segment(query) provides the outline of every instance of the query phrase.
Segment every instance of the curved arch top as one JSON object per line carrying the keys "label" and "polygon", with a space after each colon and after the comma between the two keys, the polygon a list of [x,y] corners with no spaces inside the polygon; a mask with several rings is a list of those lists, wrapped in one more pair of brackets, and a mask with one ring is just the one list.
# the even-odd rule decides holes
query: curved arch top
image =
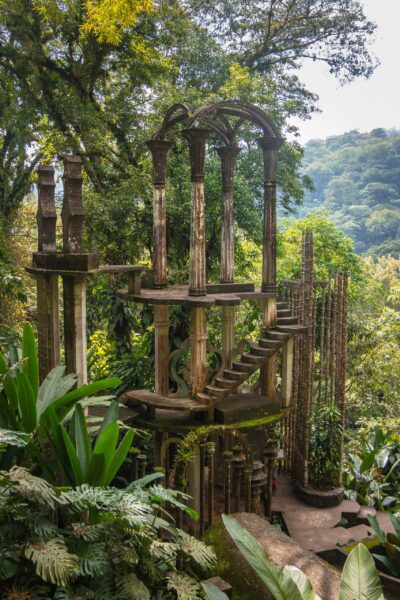
{"label": "curved arch top", "polygon": [[[281,140],[281,136],[279,130],[273,121],[263,110],[252,104],[244,101],[227,100],[200,107],[192,113],[187,105],[183,103],[178,103],[171,106],[166,113],[162,125],[153,135],[151,139],[156,140],[163,139],[168,131],[179,123],[186,121],[185,130],[194,129],[200,126],[205,126],[209,128],[220,136],[226,145],[232,145],[237,131],[244,122],[248,121],[253,123],[262,129],[263,135]],[[239,120],[232,126],[228,119],[232,116],[237,117]]]}

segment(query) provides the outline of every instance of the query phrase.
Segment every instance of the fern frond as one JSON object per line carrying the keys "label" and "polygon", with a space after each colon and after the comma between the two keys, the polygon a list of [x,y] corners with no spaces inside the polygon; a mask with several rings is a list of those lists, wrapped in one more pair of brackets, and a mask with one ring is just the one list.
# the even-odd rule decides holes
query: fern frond
{"label": "fern frond", "polygon": [[63,495],[57,496],[52,486],[44,480],[31,474],[28,470],[22,467],[13,467],[8,473],[1,472],[1,475],[8,476],[9,480],[17,485],[16,491],[23,497],[31,501],[35,501],[42,505],[48,506],[53,509],[55,508],[56,504],[63,504],[67,502]]}
{"label": "fern frond", "polygon": [[79,559],[76,555],[69,553],[64,541],[62,538],[54,538],[50,540],[28,545],[25,550],[25,556],[35,564],[37,575],[47,582],[61,586],[65,586],[75,577],[80,573]]}
{"label": "fern frond", "polygon": [[201,587],[196,580],[183,573],[173,572],[168,577],[167,588],[176,592],[177,600],[203,600],[204,596]]}
{"label": "fern frond", "polygon": [[207,570],[215,566],[216,562],[216,556],[212,548],[194,537],[180,530],[177,530],[177,542],[179,545],[180,551],[184,553],[189,559],[193,561],[204,570]]}
{"label": "fern frond", "polygon": [[125,574],[118,575],[115,580],[117,592],[117,598],[121,600],[151,600],[150,592],[146,585],[139,579],[135,573],[123,573]]}

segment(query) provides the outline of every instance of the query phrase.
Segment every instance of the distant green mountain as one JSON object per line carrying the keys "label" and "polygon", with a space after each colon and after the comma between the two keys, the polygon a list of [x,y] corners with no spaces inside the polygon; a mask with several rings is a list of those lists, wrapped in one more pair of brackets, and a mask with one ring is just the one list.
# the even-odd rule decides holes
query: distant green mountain
{"label": "distant green mountain", "polygon": [[361,133],[354,131],[322,140],[312,140],[306,144],[303,163],[304,173],[312,178],[315,188],[314,192],[307,192],[303,206],[299,210],[299,218],[318,209],[328,211],[342,231],[354,239],[358,253],[376,255],[390,254],[400,256],[400,131],[394,130],[375,129],[369,133]]}

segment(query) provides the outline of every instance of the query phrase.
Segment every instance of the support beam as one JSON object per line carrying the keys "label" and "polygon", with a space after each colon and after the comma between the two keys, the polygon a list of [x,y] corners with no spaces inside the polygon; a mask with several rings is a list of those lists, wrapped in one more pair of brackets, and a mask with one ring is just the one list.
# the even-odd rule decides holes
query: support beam
{"label": "support beam", "polygon": [[[235,306],[223,306],[221,316],[222,349],[223,353],[227,361],[232,351],[235,347]],[[230,368],[230,365],[227,365],[227,368]]]}
{"label": "support beam", "polygon": [[222,147],[217,149],[221,162],[223,202],[223,217],[221,233],[221,258],[220,279],[221,283],[234,283],[234,255],[233,204],[233,188],[234,170],[235,158],[241,150],[235,145]]}
{"label": "support beam", "polygon": [[169,366],[168,362],[169,356],[169,309],[168,305],[154,305],[154,312],[155,336],[155,392],[161,395],[167,396],[169,392]]}
{"label": "support beam", "polygon": [[64,190],[64,198],[62,210],[63,234],[63,249],[64,253],[79,253],[83,252],[83,234],[84,212],[82,198],[82,161],[80,157],[76,156],[66,156],[64,159],[64,174],[63,178]]}
{"label": "support beam", "polygon": [[264,213],[263,236],[263,252],[262,275],[262,291],[267,292],[276,291],[276,186],[277,158],[278,150],[283,141],[279,138],[265,136],[257,141],[263,150],[264,172]]}
{"label": "support beam", "polygon": [[[276,396],[276,368],[277,358],[275,353],[274,355],[267,359],[265,366],[260,369],[261,394],[267,396],[270,401],[275,400]],[[266,330],[275,327],[277,318],[277,309],[276,298],[272,297],[263,301],[262,309],[263,315],[263,329]]]}
{"label": "support beam", "polygon": [[191,351],[191,393],[192,397],[203,391],[206,384],[206,352],[207,334],[206,313],[206,309],[201,307],[191,309],[190,333]]}
{"label": "support beam", "polygon": [[189,295],[196,296],[201,296],[206,295],[206,274],[205,251],[205,225],[204,192],[205,158],[206,140],[209,134],[208,129],[186,129],[184,134],[189,143],[189,150],[191,166],[191,179],[192,183],[191,202],[190,260],[189,269]]}
{"label": "support beam", "polygon": [[173,143],[165,140],[150,140],[146,143],[152,154],[153,166],[153,184],[154,188],[153,195],[153,259],[154,287],[158,289],[163,288],[167,286],[167,252],[166,229],[166,176],[167,154]]}

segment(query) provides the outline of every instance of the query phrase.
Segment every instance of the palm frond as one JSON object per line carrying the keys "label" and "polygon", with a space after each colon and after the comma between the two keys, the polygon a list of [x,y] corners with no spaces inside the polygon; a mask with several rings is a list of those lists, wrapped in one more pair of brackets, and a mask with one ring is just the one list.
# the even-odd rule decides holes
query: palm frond
{"label": "palm frond", "polygon": [[65,586],[80,573],[79,559],[76,555],[69,553],[63,538],[54,538],[46,541],[40,541],[35,544],[29,544],[25,550],[25,556],[35,564],[37,575],[47,582],[61,586]]}
{"label": "palm frond", "polygon": [[82,542],[74,545],[73,548],[79,558],[81,575],[85,576],[94,577],[101,576],[111,568],[109,556],[104,545],[98,542],[94,544]]}

